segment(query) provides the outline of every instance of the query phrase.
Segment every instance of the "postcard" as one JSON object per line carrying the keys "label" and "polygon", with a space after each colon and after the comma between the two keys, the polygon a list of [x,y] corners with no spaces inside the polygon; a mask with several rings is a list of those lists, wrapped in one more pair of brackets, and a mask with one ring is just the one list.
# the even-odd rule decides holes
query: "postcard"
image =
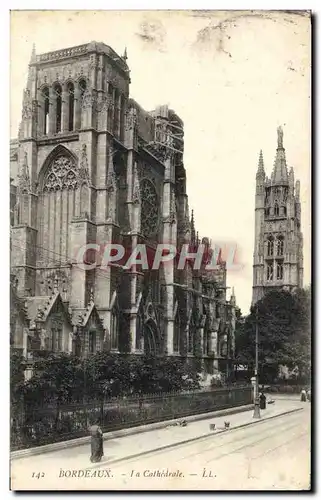
{"label": "postcard", "polygon": [[12,10],[11,14],[10,111],[10,489],[16,491],[36,490],[265,491],[311,490],[311,221],[311,59],[312,17],[310,11],[185,10],[115,11]]}

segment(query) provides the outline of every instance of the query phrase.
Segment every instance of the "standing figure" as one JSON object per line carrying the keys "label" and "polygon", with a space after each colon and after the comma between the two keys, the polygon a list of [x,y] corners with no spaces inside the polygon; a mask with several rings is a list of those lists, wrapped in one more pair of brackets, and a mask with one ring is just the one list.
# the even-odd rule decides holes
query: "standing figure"
{"label": "standing figure", "polygon": [[304,389],[302,389],[301,394],[301,402],[306,402],[307,396],[306,390]]}
{"label": "standing figure", "polygon": [[308,402],[311,402],[311,389],[309,388],[307,392],[307,398]]}
{"label": "standing figure", "polygon": [[91,425],[89,429],[91,436],[91,456],[90,458],[91,462],[100,462],[104,454],[103,447],[103,433],[99,425],[99,424],[98,420]]}
{"label": "standing figure", "polygon": [[260,394],[260,409],[266,409],[266,397],[262,389],[262,392]]}

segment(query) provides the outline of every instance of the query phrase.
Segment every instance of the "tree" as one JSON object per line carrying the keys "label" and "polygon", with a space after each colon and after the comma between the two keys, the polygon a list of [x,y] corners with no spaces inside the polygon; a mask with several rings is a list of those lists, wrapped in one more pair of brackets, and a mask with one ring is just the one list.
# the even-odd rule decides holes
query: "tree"
{"label": "tree", "polygon": [[[251,311],[244,321],[244,327],[239,326],[236,344],[238,362],[242,364],[248,364],[251,371],[254,371],[255,355],[255,336],[256,322],[258,321],[259,337],[259,363],[260,379],[266,383],[271,382],[277,378],[280,365],[285,365],[291,368],[298,367],[303,375],[304,369],[310,358],[310,319],[311,299],[309,290],[299,290],[293,294],[286,291],[272,291],[264,296]],[[258,320],[256,316],[258,311]]]}
{"label": "tree", "polygon": [[25,360],[22,354],[16,350],[11,349],[10,352],[10,395],[11,403],[14,404],[20,402],[23,393],[24,381],[24,373],[26,365]]}
{"label": "tree", "polygon": [[30,406],[40,406],[45,403],[55,403],[57,406],[75,401],[79,398],[82,391],[83,383],[81,364],[80,359],[73,355],[65,353],[51,353],[47,356],[39,359],[33,364],[33,375],[25,384],[24,390],[26,403]]}

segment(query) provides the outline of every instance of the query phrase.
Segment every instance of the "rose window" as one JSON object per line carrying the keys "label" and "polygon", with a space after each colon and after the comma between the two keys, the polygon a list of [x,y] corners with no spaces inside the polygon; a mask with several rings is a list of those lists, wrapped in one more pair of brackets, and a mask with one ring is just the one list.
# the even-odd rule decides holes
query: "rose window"
{"label": "rose window", "polygon": [[76,170],[75,166],[72,161],[72,159],[64,156],[60,156],[54,160],[49,169],[46,176],[44,183],[44,191],[56,191],[72,189],[76,189],[78,185]]}
{"label": "rose window", "polygon": [[157,193],[153,184],[148,179],[144,179],[141,183],[141,233],[145,236],[149,236],[155,233],[157,228],[158,222],[158,210],[159,210]]}

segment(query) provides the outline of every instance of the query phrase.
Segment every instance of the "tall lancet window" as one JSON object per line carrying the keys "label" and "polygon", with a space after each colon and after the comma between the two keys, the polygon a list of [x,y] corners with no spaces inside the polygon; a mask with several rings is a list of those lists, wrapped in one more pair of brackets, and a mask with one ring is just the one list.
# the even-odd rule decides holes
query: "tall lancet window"
{"label": "tall lancet window", "polygon": [[178,309],[175,316],[174,327],[173,346],[173,350],[175,353],[179,353],[180,347],[180,321]]}
{"label": "tall lancet window", "polygon": [[48,135],[49,131],[49,88],[47,87],[45,87],[42,92],[44,108],[44,112],[43,129],[43,133],[46,135]]}
{"label": "tall lancet window", "polygon": [[68,130],[71,131],[74,129],[74,86],[72,82],[70,82],[67,87],[68,93]]}
{"label": "tall lancet window", "polygon": [[118,346],[118,330],[119,318],[119,314],[117,306],[114,306],[111,312],[111,320],[110,331],[111,345],[111,349],[117,350]]}
{"label": "tall lancet window", "polygon": [[282,263],[278,263],[277,266],[277,280],[283,280],[283,265]]}
{"label": "tall lancet window", "polygon": [[80,101],[77,107],[78,111],[78,115],[79,117],[77,121],[78,121],[77,127],[81,127],[81,113],[84,96],[84,93],[85,95],[87,84],[86,86],[86,81],[82,79],[82,80],[79,81],[79,90],[80,94],[79,97]]}
{"label": "tall lancet window", "polygon": [[267,281],[273,281],[273,263],[269,263],[267,264],[266,273],[267,271],[266,277]]}
{"label": "tall lancet window", "polygon": [[272,236],[269,236],[267,242],[267,255],[269,256],[273,256],[274,250],[274,240]]}
{"label": "tall lancet window", "polygon": [[60,85],[56,85],[54,88],[55,93],[56,105],[56,133],[57,133],[61,132],[61,128],[62,108],[62,89]]}
{"label": "tall lancet window", "polygon": [[284,238],[281,236],[280,235],[277,239],[277,256],[283,256],[284,252]]}
{"label": "tall lancet window", "polygon": [[275,201],[274,208],[274,214],[275,216],[279,216],[279,204],[276,202]]}

